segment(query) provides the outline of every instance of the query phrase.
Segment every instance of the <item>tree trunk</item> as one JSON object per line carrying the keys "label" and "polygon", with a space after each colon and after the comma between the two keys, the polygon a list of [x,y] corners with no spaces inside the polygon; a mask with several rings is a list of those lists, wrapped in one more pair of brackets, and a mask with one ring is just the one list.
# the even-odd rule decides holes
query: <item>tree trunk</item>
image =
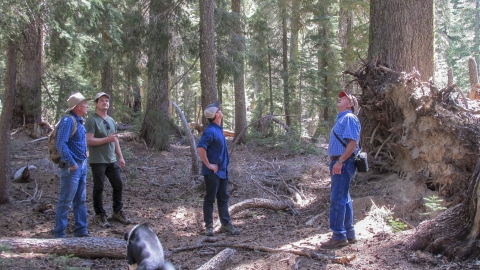
{"label": "tree trunk", "polygon": [[469,90],[468,98],[472,99],[476,99],[480,98],[480,97],[477,93],[478,85],[478,73],[477,64],[474,57],[470,57],[468,61],[468,66],[470,85],[470,92]]}
{"label": "tree trunk", "polygon": [[[234,59],[238,68],[237,72],[235,72],[234,77],[235,103],[235,126],[234,130],[236,138],[238,135],[238,143],[242,143],[245,142],[247,136],[247,132],[241,133],[242,130],[247,126],[246,111],[245,89],[244,86],[244,58],[245,48],[243,32],[243,27],[244,23],[242,19],[236,24],[235,33],[233,39],[233,45],[236,50],[236,56]],[[232,12],[237,14],[238,18],[242,18],[241,13],[241,0],[232,0]]]}
{"label": "tree trunk", "polygon": [[[216,79],[216,67],[215,46],[214,23],[214,6],[215,8],[214,0],[200,0],[200,53],[201,83],[201,98],[202,112],[208,104],[215,102],[217,98]],[[208,124],[208,120],[204,117],[202,117],[203,121],[202,122],[205,128]]]}
{"label": "tree trunk", "polygon": [[434,22],[434,15],[433,0],[406,0],[402,1],[392,0],[371,0],[370,5],[370,23],[368,59],[375,59],[387,63],[389,67],[398,72],[405,71],[410,72],[415,68],[420,73],[422,81],[428,81],[434,74],[434,50],[433,46],[434,34],[433,28]]}
{"label": "tree trunk", "polygon": [[289,78],[288,71],[289,73],[288,64],[288,48],[287,25],[287,1],[285,0],[284,1],[280,1],[282,5],[281,9],[282,15],[281,13],[282,25],[282,58],[283,70],[282,74],[283,84],[284,109],[285,113],[285,120],[287,125],[291,127],[291,120],[290,95],[288,87],[289,87]]}
{"label": "tree trunk", "polygon": [[113,100],[113,78],[111,64],[111,60],[109,59],[104,62],[102,69],[101,76],[101,91],[107,93],[110,97],[110,102],[109,100],[110,105],[108,110],[107,113],[109,116],[114,117],[114,112],[113,107],[114,109]]}
{"label": "tree trunk", "polygon": [[196,142],[194,137],[189,128],[189,126],[184,114],[183,114],[181,110],[175,102],[172,102],[172,104],[175,108],[183,123],[187,134],[188,134],[190,145],[190,152],[192,160],[192,165],[191,169],[192,175],[198,175],[200,167],[199,168],[200,162],[198,154],[196,147]]}
{"label": "tree trunk", "polygon": [[0,243],[4,246],[6,245],[10,247],[9,251],[17,253],[40,253],[55,254],[59,256],[72,255],[77,257],[90,258],[101,258],[122,259],[126,259],[126,241],[120,239],[100,237],[86,237],[82,238],[45,239],[29,238],[1,238]]}
{"label": "tree trunk", "polygon": [[424,250],[436,254],[442,254],[446,256],[450,259],[459,260],[465,260],[468,258],[479,258],[480,254],[479,243],[480,227],[480,187],[479,183],[480,177],[480,163],[478,163],[474,172],[470,179],[470,184],[467,190],[467,196],[461,204],[449,209],[440,215],[435,219],[422,223],[417,229],[413,237],[408,238],[405,242],[408,248],[415,250]]}
{"label": "tree trunk", "polygon": [[294,114],[290,118],[290,122],[289,126],[298,128],[296,127],[299,123],[301,115],[299,108],[299,100],[297,96],[298,89],[297,85],[299,81],[299,70],[297,53],[298,51],[298,45],[300,25],[300,0],[292,0],[292,9],[290,21],[290,38],[288,74],[288,84],[289,100],[291,105],[290,114]]}
{"label": "tree trunk", "polygon": [[169,89],[168,85],[169,75],[169,65],[168,58],[169,44],[171,38],[168,25],[169,21],[168,12],[164,11],[170,9],[172,5],[171,0],[161,1],[156,1],[152,0],[150,3],[151,20],[149,22],[147,36],[148,38],[147,43],[149,50],[147,51],[148,57],[147,70],[148,76],[147,97],[147,102],[143,124],[140,133],[140,137],[144,139],[149,146],[159,150],[170,150],[170,137],[173,125],[169,116]]}
{"label": "tree trunk", "polygon": [[10,132],[15,101],[16,89],[16,77],[17,71],[16,60],[18,47],[16,43],[10,41],[8,45],[6,59],[5,86],[5,93],[2,102],[3,107],[0,118],[0,193],[0,205],[9,202],[8,192],[10,171],[9,172],[10,156]]}
{"label": "tree trunk", "polygon": [[40,123],[42,118],[41,113],[41,90],[43,49],[43,25],[38,18],[31,18],[30,23],[24,27],[22,34],[23,39],[19,49],[22,53],[18,65],[19,76],[17,78],[17,93],[13,118],[12,127],[18,127],[27,124]]}

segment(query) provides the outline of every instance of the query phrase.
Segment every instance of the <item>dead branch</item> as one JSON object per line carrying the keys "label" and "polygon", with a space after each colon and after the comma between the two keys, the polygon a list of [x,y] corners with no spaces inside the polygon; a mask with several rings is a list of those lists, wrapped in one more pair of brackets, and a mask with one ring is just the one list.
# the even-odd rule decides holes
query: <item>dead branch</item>
{"label": "dead branch", "polygon": [[241,202],[235,204],[229,207],[229,211],[231,215],[235,214],[241,211],[246,209],[257,208],[261,208],[270,209],[275,211],[284,210],[288,208],[289,206],[283,201],[275,201],[267,199],[259,198],[254,198],[252,199],[248,199]]}
{"label": "dead branch", "polygon": [[208,247],[220,247],[239,248],[251,250],[256,251],[256,252],[261,251],[273,253],[279,253],[284,252],[319,260],[322,259],[330,260],[331,262],[336,263],[344,264],[349,262],[355,259],[356,255],[335,256],[327,255],[309,250],[298,250],[279,248],[268,248],[270,247],[252,245],[231,243],[214,243],[210,244],[198,244],[194,246],[185,247],[174,249],[173,248],[172,253],[177,252]]}
{"label": "dead branch", "polygon": [[8,246],[10,251],[18,253],[42,253],[55,254],[60,256],[69,255],[73,255],[78,257],[91,258],[101,258],[124,259],[126,258],[126,241],[119,239],[104,237],[83,237],[79,238],[48,239],[20,238],[0,238],[0,245]]}
{"label": "dead branch", "polygon": [[236,252],[234,249],[226,248],[208,261],[196,270],[210,270],[225,269],[228,265],[231,259]]}
{"label": "dead branch", "polygon": [[193,175],[197,175],[199,171],[199,165],[200,163],[196,147],[196,143],[193,135],[189,127],[189,125],[183,113],[176,103],[172,100],[172,104],[175,108],[177,112],[180,117],[185,128],[185,130],[189,137],[190,145],[190,149],[192,161],[192,164],[191,171]]}

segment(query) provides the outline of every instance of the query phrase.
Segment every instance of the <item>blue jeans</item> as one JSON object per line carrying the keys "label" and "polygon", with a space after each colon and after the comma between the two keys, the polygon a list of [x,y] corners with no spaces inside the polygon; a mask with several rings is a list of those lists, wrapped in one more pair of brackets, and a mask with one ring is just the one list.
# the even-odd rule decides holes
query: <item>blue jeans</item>
{"label": "blue jeans", "polygon": [[104,188],[105,176],[107,177],[112,187],[113,207],[114,212],[119,212],[123,207],[122,199],[123,187],[123,181],[120,174],[120,166],[116,163],[107,163],[103,164],[90,164],[92,170],[93,182],[93,202],[94,210],[96,214],[106,214],[103,205],[103,192]]}
{"label": "blue jeans", "polygon": [[353,225],[353,214],[352,201],[349,192],[350,183],[356,173],[356,166],[354,162],[354,158],[350,157],[343,163],[341,174],[332,175],[332,168],[336,161],[332,161],[330,164],[331,186],[330,203],[330,228],[333,232],[332,238],[336,240],[352,239],[355,238],[355,233]]}
{"label": "blue jeans", "polygon": [[229,193],[228,192],[228,178],[223,179],[213,172],[209,174],[204,176],[206,188],[206,195],[204,199],[203,207],[204,221],[206,225],[213,223],[213,211],[215,200],[217,198],[217,204],[219,217],[221,224],[225,226],[230,223],[230,216],[228,210]]}
{"label": "blue jeans", "polygon": [[87,162],[85,161],[78,164],[78,169],[70,172],[68,167],[60,168],[60,192],[58,204],[56,208],[54,236],[56,238],[65,238],[66,236],[65,229],[66,231],[68,213],[72,207],[73,203],[73,211],[75,222],[73,234],[76,236],[80,236],[88,234],[87,208],[86,207],[86,186],[87,166]]}

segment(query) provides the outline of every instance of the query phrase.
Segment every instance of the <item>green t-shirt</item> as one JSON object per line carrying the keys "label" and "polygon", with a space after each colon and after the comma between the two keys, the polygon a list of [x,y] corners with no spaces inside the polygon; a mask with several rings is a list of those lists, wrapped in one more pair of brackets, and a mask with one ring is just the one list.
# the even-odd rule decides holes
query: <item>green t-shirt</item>
{"label": "green t-shirt", "polygon": [[[93,133],[95,138],[101,138],[108,137],[112,133],[116,132],[116,125],[114,120],[109,116],[104,120],[102,117],[95,113],[95,114],[87,118],[85,124],[85,128],[87,133]],[[103,163],[113,163],[117,161],[115,150],[115,143],[113,142],[108,143],[96,146],[88,146],[89,154],[88,160],[90,164]]]}

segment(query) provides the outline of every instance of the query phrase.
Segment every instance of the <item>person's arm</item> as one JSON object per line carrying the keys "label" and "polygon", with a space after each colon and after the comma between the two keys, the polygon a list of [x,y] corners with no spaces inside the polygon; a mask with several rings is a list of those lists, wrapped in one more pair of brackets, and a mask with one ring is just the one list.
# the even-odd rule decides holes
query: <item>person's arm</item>
{"label": "person's arm", "polygon": [[115,138],[115,150],[118,160],[120,167],[121,168],[123,169],[125,165],[125,161],[123,157],[123,156],[119,142],[118,138]]}
{"label": "person's arm", "polygon": [[117,139],[117,134],[115,133],[110,134],[108,137],[100,138],[95,138],[93,133],[87,132],[86,135],[86,141],[88,146],[97,146],[112,142],[115,142]]}
{"label": "person's arm", "polygon": [[218,166],[215,164],[211,164],[208,159],[207,157],[206,150],[202,147],[198,147],[197,149],[199,157],[205,166],[210,169],[214,171],[215,174],[218,170]]}
{"label": "person's arm", "polygon": [[357,146],[357,142],[355,140],[351,139],[349,139],[349,141],[344,151],[337,161],[334,165],[332,169],[332,173],[335,174],[341,174],[341,170],[343,166],[343,162],[350,157],[354,152]]}
{"label": "person's arm", "polygon": [[61,161],[65,163],[71,170],[76,170],[78,166],[76,162],[72,156],[71,152],[68,146],[68,142],[70,138],[70,135],[74,126],[74,120],[70,117],[63,117],[59,123],[58,128],[56,140],[56,147],[61,157]]}

